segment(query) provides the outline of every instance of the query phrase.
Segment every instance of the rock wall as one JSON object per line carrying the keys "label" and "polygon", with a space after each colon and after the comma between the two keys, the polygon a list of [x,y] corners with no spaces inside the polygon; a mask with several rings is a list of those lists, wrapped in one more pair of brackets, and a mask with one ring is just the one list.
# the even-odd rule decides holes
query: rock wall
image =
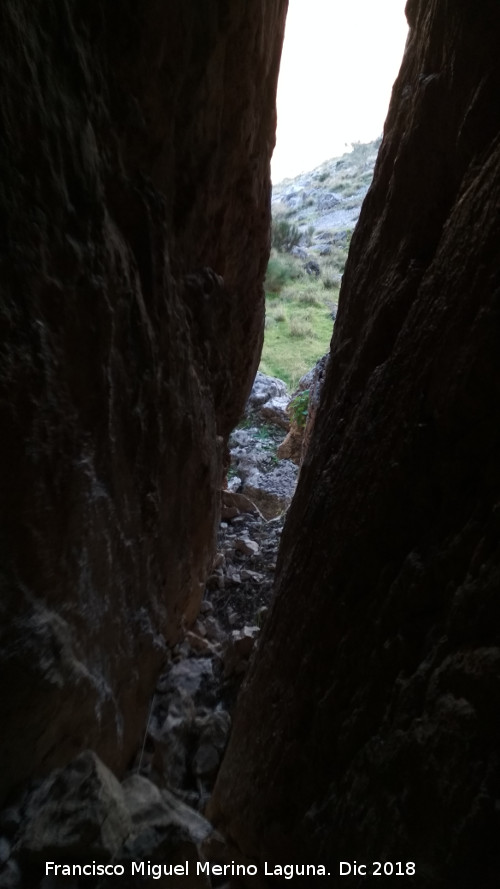
{"label": "rock wall", "polygon": [[84,747],[92,747],[115,770],[122,769],[138,744],[153,684],[165,647],[196,614],[211,561],[227,435],[241,411],[254,375],[263,331],[263,278],[268,254],[269,164],[275,133],[275,91],[287,1],[123,0],[119,3],[70,0],[4,0],[0,10],[1,125],[0,160],[1,267],[0,438],[1,565],[0,714],[0,798],[31,774],[60,765]]}
{"label": "rock wall", "polygon": [[[323,862],[332,875],[325,885],[337,885],[340,861],[416,862],[416,876],[407,884],[419,887],[494,887],[498,880],[500,693],[500,609],[499,334],[500,310],[500,70],[497,64],[500,18],[497,4],[411,0],[407,5],[410,33],[399,77],[396,82],[374,178],[352,241],[331,348],[331,358],[311,443],[283,535],[274,604],[238,707],[232,737],[216,787],[211,814],[248,855],[270,862]],[[367,879],[351,874],[349,886],[364,886]],[[297,877],[294,886],[311,885]]]}

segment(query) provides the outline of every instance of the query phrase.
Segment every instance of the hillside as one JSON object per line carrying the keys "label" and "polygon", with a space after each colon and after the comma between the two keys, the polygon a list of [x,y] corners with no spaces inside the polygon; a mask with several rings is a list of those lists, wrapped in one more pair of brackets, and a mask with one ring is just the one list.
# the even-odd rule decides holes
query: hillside
{"label": "hillside", "polygon": [[[308,247],[309,252],[320,252],[323,256],[325,246],[332,242],[342,240],[342,235],[352,231],[358,218],[362,202],[372,180],[374,166],[381,138],[369,143],[354,143],[351,151],[338,158],[330,159],[308,173],[303,173],[292,179],[286,179],[273,187],[272,199],[273,219],[282,218],[296,225],[302,233],[304,245]],[[314,228],[311,244],[310,228]]]}
{"label": "hillside", "polygon": [[263,372],[284,379],[292,389],[301,377],[328,348],[337,307],[339,288],[353,230],[359,216],[361,205],[371,182],[377,154],[381,139],[369,143],[353,145],[353,150],[339,158],[330,159],[311,171],[274,185],[272,196],[273,230],[273,245],[266,281],[266,323],[265,340],[260,368]]}

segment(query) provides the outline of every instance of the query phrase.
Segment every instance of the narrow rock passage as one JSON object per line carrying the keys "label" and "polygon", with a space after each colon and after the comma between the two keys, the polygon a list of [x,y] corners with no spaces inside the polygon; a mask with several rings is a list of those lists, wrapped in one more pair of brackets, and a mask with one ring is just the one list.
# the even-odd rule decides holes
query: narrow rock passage
{"label": "narrow rock passage", "polygon": [[279,541],[284,520],[284,514],[267,522],[255,509],[254,512],[241,512],[221,525],[216,566],[208,584],[200,615],[195,625],[172,653],[171,660],[158,680],[144,747],[133,769],[150,778],[157,786],[171,788],[189,805],[202,811],[210,794],[229,734],[233,706],[268,610]]}
{"label": "narrow rock passage", "polygon": [[269,606],[279,543],[287,509],[294,491],[298,472],[297,466],[289,460],[278,461],[276,452],[285,435],[287,423],[285,409],[288,398],[284,384],[259,374],[247,407],[245,418],[230,438],[231,458],[228,487],[221,492],[221,517],[216,554],[198,620],[171,653],[171,657],[156,686],[143,746],[133,766],[133,772],[138,772],[158,786],[174,790],[184,802],[200,811],[204,810],[216,777],[231,727],[231,716],[240,686],[257,643]]}

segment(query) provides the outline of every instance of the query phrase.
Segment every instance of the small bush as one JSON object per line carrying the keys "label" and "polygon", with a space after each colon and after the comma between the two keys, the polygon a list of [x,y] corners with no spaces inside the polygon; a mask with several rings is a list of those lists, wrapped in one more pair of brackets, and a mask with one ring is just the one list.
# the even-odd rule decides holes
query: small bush
{"label": "small bush", "polygon": [[292,257],[288,258],[279,256],[272,256],[269,261],[266,273],[265,284],[265,291],[272,293],[278,293],[290,282],[301,275],[301,270],[297,268]]}
{"label": "small bush", "polygon": [[291,418],[295,422],[299,429],[304,428],[307,420],[309,399],[309,389],[306,389],[301,392],[293,399],[289,402],[288,410]]}
{"label": "small bush", "polygon": [[294,224],[283,218],[275,218],[272,220],[271,239],[271,244],[279,253],[289,253],[294,247],[298,245],[301,239],[301,233],[298,227]]}

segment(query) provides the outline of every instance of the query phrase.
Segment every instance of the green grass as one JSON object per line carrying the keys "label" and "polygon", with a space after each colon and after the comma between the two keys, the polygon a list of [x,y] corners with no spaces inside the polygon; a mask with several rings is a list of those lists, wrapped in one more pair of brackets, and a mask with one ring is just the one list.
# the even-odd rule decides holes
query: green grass
{"label": "green grass", "polygon": [[333,327],[331,312],[338,299],[338,290],[325,290],[321,277],[313,279],[307,276],[288,283],[279,293],[266,293],[266,324],[264,344],[261,360],[260,369],[263,373],[283,379],[291,389],[295,388],[299,380],[329,348]]}
{"label": "green grass", "polygon": [[287,284],[304,276],[302,265],[298,259],[290,255],[279,253],[273,249],[268,264],[265,282],[265,291],[271,294],[279,294]]}
{"label": "green grass", "polygon": [[[288,180],[273,188],[273,216],[275,224],[281,224],[285,233],[299,227],[302,234],[299,246],[308,248],[309,257],[319,264],[321,272],[317,278],[308,277],[304,269],[304,260],[289,254],[272,251],[265,283],[266,297],[266,322],[264,344],[260,368],[265,373],[282,378],[293,390],[299,380],[329,348],[333,327],[332,312],[336,310],[340,282],[347,256],[352,230],[344,227],[323,230],[317,226],[327,225],[316,199],[311,194],[300,200],[292,207],[288,206],[287,192],[294,180]],[[301,175],[296,181],[300,186],[329,193],[339,193],[343,200],[342,206],[346,210],[360,207],[360,194],[370,183],[380,139],[370,143],[354,143],[351,151],[339,158],[332,158],[310,173]],[[286,249],[286,243],[282,242],[281,249]]]}

